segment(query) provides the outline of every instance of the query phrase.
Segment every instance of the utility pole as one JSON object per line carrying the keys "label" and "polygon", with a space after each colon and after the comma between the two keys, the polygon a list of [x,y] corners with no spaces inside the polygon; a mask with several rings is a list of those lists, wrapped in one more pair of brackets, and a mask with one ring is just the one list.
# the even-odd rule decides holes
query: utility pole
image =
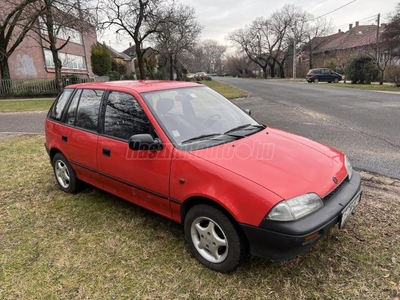
{"label": "utility pole", "polygon": [[296,79],[297,68],[296,51],[296,37],[294,34],[293,45],[293,79]]}
{"label": "utility pole", "polygon": [[377,25],[376,42],[376,59],[378,66],[380,61],[379,44],[379,40],[380,24],[380,12],[377,16]]}

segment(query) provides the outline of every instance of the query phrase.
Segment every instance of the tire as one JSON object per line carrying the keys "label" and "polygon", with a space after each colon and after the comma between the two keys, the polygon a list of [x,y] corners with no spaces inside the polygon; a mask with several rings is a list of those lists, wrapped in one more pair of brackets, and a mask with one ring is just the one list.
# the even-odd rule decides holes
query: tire
{"label": "tire", "polygon": [[185,237],[193,254],[203,265],[215,271],[225,273],[233,271],[242,263],[247,254],[247,244],[242,234],[237,230],[235,226],[222,211],[212,206],[204,204],[200,204],[191,208],[186,215],[184,222],[184,227]]}
{"label": "tire", "polygon": [[57,182],[59,186],[64,192],[71,193],[76,193],[80,186],[80,182],[76,175],[75,171],[73,170],[68,161],[63,154],[57,153],[54,157],[52,163],[55,177]]}
{"label": "tire", "polygon": [[320,81],[318,79],[313,79],[315,80],[312,82],[317,83]]}
{"label": "tire", "polygon": [[335,78],[333,81],[333,83],[338,83],[339,82],[338,78]]}

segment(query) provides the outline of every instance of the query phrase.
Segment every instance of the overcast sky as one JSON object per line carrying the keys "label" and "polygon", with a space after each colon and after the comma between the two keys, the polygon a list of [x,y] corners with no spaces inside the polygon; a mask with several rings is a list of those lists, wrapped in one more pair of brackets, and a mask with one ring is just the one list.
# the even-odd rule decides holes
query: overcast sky
{"label": "overcast sky", "polygon": [[[203,27],[201,39],[214,39],[229,46],[229,42],[226,39],[227,35],[236,29],[242,28],[249,24],[257,17],[261,16],[268,17],[274,12],[280,9],[286,4],[293,4],[312,14],[316,17],[326,14],[347,4],[348,5],[326,16],[331,20],[335,33],[340,29],[347,32],[350,23],[354,23],[359,20],[361,24],[376,24],[377,14],[381,13],[381,23],[388,20],[388,14],[394,11],[397,3],[400,3],[400,0],[303,0],[283,0],[285,1],[274,0],[181,0],[182,3],[189,5],[195,8],[198,21]],[[125,39],[118,41],[114,38],[110,38],[107,42],[120,51],[124,50],[129,46],[129,42]]]}

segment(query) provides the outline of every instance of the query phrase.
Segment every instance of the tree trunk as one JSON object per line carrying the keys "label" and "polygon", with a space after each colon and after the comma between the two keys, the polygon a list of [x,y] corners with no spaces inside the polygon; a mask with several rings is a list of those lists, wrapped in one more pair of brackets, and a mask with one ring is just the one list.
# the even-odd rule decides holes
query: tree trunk
{"label": "tree trunk", "polygon": [[3,56],[0,61],[0,66],[1,78],[2,80],[6,80],[11,79],[10,74],[10,72],[8,62],[8,58],[7,56]]}
{"label": "tree trunk", "polygon": [[141,80],[145,80],[146,78],[146,76],[144,64],[144,56],[140,47],[141,46],[140,43],[135,41],[136,50],[136,54],[137,58],[138,66],[140,77]]}
{"label": "tree trunk", "polygon": [[283,78],[285,78],[285,74],[284,65],[285,59],[283,59],[279,64],[280,73],[280,77]]}
{"label": "tree trunk", "polygon": [[267,71],[267,66],[262,66],[263,74],[263,76],[266,80],[268,76]]}
{"label": "tree trunk", "polygon": [[56,50],[51,50],[54,63],[55,73],[55,78],[57,90],[58,93],[62,92],[63,88],[62,73],[61,74],[62,65],[61,61],[58,56],[58,51]]}
{"label": "tree trunk", "polygon": [[168,58],[169,62],[169,80],[174,80],[173,71],[173,56],[171,55],[170,54]]}
{"label": "tree trunk", "polygon": [[271,73],[271,78],[275,78],[275,62],[271,64],[269,64],[269,65]]}

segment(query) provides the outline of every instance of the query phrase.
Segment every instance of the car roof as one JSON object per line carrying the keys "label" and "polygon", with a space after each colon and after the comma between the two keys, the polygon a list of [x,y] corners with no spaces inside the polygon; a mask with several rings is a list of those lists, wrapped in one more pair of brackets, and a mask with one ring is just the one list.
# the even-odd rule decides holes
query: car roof
{"label": "car roof", "polygon": [[128,80],[124,81],[97,82],[75,84],[66,86],[66,88],[83,88],[115,90],[132,90],[141,93],[160,90],[164,90],[178,88],[191,87],[195,87],[200,85],[196,83],[177,81],[157,80],[140,80],[136,81],[132,80]]}

